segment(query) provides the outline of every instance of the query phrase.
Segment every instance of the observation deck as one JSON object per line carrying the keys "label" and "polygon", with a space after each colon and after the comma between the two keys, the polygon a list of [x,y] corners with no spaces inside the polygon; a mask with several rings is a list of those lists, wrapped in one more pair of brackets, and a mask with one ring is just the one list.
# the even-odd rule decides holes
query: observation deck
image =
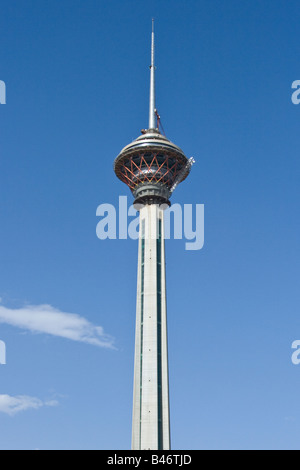
{"label": "observation deck", "polygon": [[[159,132],[158,129],[149,129],[128,145],[124,147],[114,162],[114,170],[118,178],[126,184],[131,190],[135,199],[135,203],[147,204],[156,203],[162,204],[165,203],[170,205],[169,199],[171,195],[171,189],[179,175],[183,172],[187,165],[188,161],[182,150]],[[181,182],[186,178],[189,172],[187,171],[185,175],[181,178]]]}

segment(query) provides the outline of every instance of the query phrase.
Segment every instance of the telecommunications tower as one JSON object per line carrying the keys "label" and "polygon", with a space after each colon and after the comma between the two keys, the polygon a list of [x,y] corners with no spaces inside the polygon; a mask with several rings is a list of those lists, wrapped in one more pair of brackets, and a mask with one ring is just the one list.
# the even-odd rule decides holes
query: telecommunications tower
{"label": "telecommunications tower", "polygon": [[118,178],[130,187],[140,214],[136,319],[135,355],[133,405],[132,442],[132,450],[170,450],[169,386],[168,381],[167,317],[166,306],[165,247],[164,240],[164,209],[170,206],[169,198],[177,185],[186,178],[194,161],[193,159],[187,159],[182,150],[161,134],[159,129],[160,119],[155,105],[154,27],[152,22],[150,84],[149,128],[142,131],[142,135],[124,148],[114,161],[114,170]]}

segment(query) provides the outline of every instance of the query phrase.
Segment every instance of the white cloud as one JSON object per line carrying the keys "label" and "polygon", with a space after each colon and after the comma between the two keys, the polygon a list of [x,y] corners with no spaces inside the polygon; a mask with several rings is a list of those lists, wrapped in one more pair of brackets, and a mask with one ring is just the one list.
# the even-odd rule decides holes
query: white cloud
{"label": "white cloud", "polygon": [[30,305],[17,309],[13,309],[0,305],[0,323],[4,323],[36,333],[44,333],[65,338],[72,340],[91,344],[96,346],[108,348],[114,348],[113,343],[114,341],[112,337],[106,334],[101,326],[95,326],[86,319],[77,314],[63,312],[49,305],[38,305],[34,306]]}
{"label": "white cloud", "polygon": [[57,400],[43,401],[34,397],[23,395],[15,396],[15,397],[8,395],[0,394],[0,412],[13,416],[18,413],[30,409],[38,409],[44,406],[57,406],[58,404]]}

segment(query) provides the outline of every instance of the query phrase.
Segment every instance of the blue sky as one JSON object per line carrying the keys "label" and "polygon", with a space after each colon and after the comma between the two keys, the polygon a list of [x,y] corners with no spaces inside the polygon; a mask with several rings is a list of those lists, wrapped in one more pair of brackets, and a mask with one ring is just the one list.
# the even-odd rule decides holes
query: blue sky
{"label": "blue sky", "polygon": [[292,82],[300,79],[299,56],[299,1],[274,1],[114,0],[61,0],[41,1],[2,0],[0,20],[0,77],[7,85],[7,104],[0,107],[1,140],[0,145],[0,339],[7,344],[7,365],[0,365],[0,449],[130,449],[135,313],[137,243],[132,240],[99,240],[96,236],[96,207],[102,203],[118,204],[119,195],[130,195],[128,189],[114,176],[112,164],[119,151],[147,127],[151,18],[156,20],[157,105],[167,136],[197,161],[187,181],[177,188],[172,202],[205,204],[205,245],[201,251],[185,251],[185,240],[167,240],[167,275],[172,449],[298,449],[300,440],[300,414],[297,391],[300,383],[300,368],[291,363],[291,343],[300,337],[299,245],[300,107],[291,104]]}

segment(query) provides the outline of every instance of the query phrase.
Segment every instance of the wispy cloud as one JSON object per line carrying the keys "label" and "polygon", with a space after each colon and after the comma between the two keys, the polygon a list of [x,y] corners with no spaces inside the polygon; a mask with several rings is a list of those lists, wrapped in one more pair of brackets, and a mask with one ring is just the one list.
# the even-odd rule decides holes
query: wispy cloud
{"label": "wispy cloud", "polygon": [[8,308],[0,304],[0,323],[4,323],[36,333],[44,333],[72,340],[91,344],[97,346],[107,348],[114,348],[114,339],[110,336],[106,334],[101,326],[95,326],[86,319],[78,314],[63,312],[49,305],[29,305],[16,309]]}
{"label": "wispy cloud", "polygon": [[23,395],[15,396],[15,397],[8,395],[0,394],[0,413],[4,413],[10,416],[13,416],[18,413],[30,409],[38,409],[44,406],[57,406],[58,402],[55,400],[43,401],[37,398],[29,396]]}

